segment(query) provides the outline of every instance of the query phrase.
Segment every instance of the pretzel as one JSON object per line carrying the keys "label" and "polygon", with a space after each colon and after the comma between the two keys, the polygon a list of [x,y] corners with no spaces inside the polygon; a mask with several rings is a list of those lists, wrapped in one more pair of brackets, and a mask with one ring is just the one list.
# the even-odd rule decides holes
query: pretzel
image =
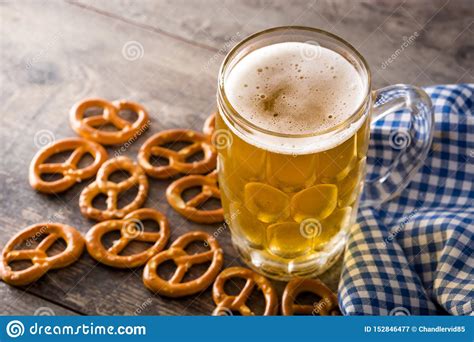
{"label": "pretzel", "polygon": [[[46,193],[58,193],[66,190],[75,184],[93,176],[104,162],[107,158],[107,152],[101,145],[85,139],[79,138],[66,138],[54,142],[38,151],[31,162],[29,172],[29,181],[31,186],[36,190]],[[70,150],[73,150],[67,161],[60,163],[43,163],[53,155]],[[84,155],[90,153],[94,159],[93,163],[83,168],[78,168],[78,164]],[[47,173],[62,174],[62,178],[52,181],[45,181],[40,176]]]}
{"label": "pretzel", "polygon": [[[201,174],[206,173],[212,170],[216,167],[217,154],[215,149],[212,145],[208,136],[192,130],[180,129],[173,129],[160,132],[152,136],[143,144],[139,151],[138,160],[140,164],[149,176],[162,179],[171,177],[180,173],[189,174]],[[192,144],[177,151],[167,148],[161,146],[163,145],[178,142],[189,142]],[[154,166],[150,163],[151,156],[167,158],[170,165]],[[201,160],[192,162],[186,162],[186,159],[190,157],[199,151],[203,151],[205,157]]]}
{"label": "pretzel", "polygon": [[203,126],[203,133],[211,137],[215,129],[216,119],[216,113],[212,113],[205,121],[205,122]]}
{"label": "pretzel", "polygon": [[[89,98],[76,103],[72,108],[70,112],[70,122],[73,129],[76,133],[83,137],[105,145],[109,145],[122,144],[135,137],[148,127],[148,115],[145,109],[139,104],[129,101],[123,100],[111,102],[100,98]],[[120,110],[130,110],[137,114],[137,119],[132,123],[120,117]],[[99,107],[103,109],[103,114],[91,116],[84,118],[86,110],[94,107]],[[118,131],[109,131],[101,130],[100,127],[108,124],[110,124],[116,127]]]}
{"label": "pretzel", "polygon": [[[163,214],[156,210],[147,208],[143,208],[132,212],[125,216],[123,220],[110,220],[99,223],[90,229],[86,236],[86,246],[89,253],[94,259],[109,266],[120,268],[132,268],[140,266],[144,264],[154,255],[162,250],[168,241],[170,233],[168,220]],[[151,247],[139,253],[123,256],[118,254],[132,241],[138,241],[150,243],[155,243]],[[112,231],[120,231],[120,238],[114,242],[110,248],[105,248],[102,242],[103,236]],[[145,232],[142,221],[149,219],[154,220],[160,227],[160,232]]]}
{"label": "pretzel", "polygon": [[[257,286],[263,294],[265,299],[265,310],[263,315],[277,315],[278,303],[277,294],[269,280],[253,271],[249,269],[241,267],[230,267],[221,272],[214,282],[213,291],[212,293],[213,299],[217,306],[213,312],[214,317],[227,312],[238,311],[243,316],[255,315],[247,305],[246,303],[252,292],[255,286]],[[246,280],[245,286],[238,295],[229,295],[225,292],[224,287],[225,283],[232,278],[241,278]]]}
{"label": "pretzel", "polygon": [[[148,192],[148,181],[145,174],[139,165],[127,157],[121,156],[107,161],[101,166],[97,174],[96,180],[83,189],[79,200],[80,210],[84,216],[100,221],[114,219],[120,219],[129,213],[141,207],[145,200]],[[118,209],[118,194],[125,191],[137,185],[138,185],[138,193],[133,201],[122,208]],[[131,176],[127,179],[118,183],[113,182],[108,180],[109,176],[117,170],[124,170],[129,172]],[[101,193],[107,195],[107,209],[101,210],[93,207],[92,203],[95,197]]]}
{"label": "pretzel", "polygon": [[[75,262],[81,256],[84,246],[84,240],[80,233],[74,228],[64,224],[56,223],[40,223],[28,227],[18,233],[10,239],[4,248],[0,257],[0,277],[7,283],[18,286],[27,285],[37,280],[51,269],[63,268]],[[66,244],[65,250],[60,253],[53,256],[48,256],[46,252],[57,240],[62,238]],[[32,266],[22,270],[12,270],[8,263],[20,260],[31,260]],[[23,243],[29,244],[43,235],[48,235],[33,249],[28,249],[14,250],[16,246]]]}
{"label": "pretzel", "polygon": [[[191,175],[180,178],[171,183],[166,190],[166,195],[168,203],[179,213],[188,219],[195,222],[209,224],[223,221],[224,219],[223,209],[222,208],[210,210],[198,209],[198,207],[211,198],[216,198],[220,200],[220,191],[217,185],[217,176],[216,172],[213,172],[205,176],[199,175]],[[188,201],[185,201],[182,196],[184,191],[194,187],[202,187],[201,192]]]}
{"label": "pretzel", "polygon": [[[340,315],[338,307],[337,298],[329,288],[322,282],[316,279],[293,278],[286,286],[283,294],[282,303],[282,311],[283,315],[288,316],[296,314],[313,315],[317,314],[322,316],[335,315]],[[309,292],[317,295],[322,298],[313,305],[302,305],[294,303],[298,295],[303,292]]]}
{"label": "pretzel", "polygon": [[[216,239],[204,232],[200,231],[193,231],[185,234],[176,239],[168,249],[159,253],[150,259],[146,265],[143,274],[143,282],[147,288],[164,296],[176,298],[197,293],[206,289],[212,283],[219,272],[223,264],[223,252]],[[209,267],[204,274],[197,278],[186,282],[181,282],[187,272],[193,265],[205,263],[210,261],[211,263]],[[157,272],[159,265],[168,260],[172,260],[176,264],[177,268],[170,279],[166,280],[160,277]],[[208,251],[189,255],[185,250],[188,245],[195,241],[203,241],[211,248]]]}

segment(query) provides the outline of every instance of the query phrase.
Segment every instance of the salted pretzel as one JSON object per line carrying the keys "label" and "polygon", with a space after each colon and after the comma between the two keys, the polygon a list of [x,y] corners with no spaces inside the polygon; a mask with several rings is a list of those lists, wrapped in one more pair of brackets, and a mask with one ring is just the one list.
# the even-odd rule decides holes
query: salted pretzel
{"label": "salted pretzel", "polygon": [[[187,174],[202,174],[213,170],[216,166],[217,155],[214,147],[211,143],[209,137],[196,131],[185,129],[173,129],[160,132],[149,138],[142,146],[139,151],[138,160],[140,164],[149,176],[162,179],[171,177],[180,173]],[[169,162],[169,165],[153,166],[150,161],[151,156],[166,158]],[[162,146],[178,142],[188,142],[192,144],[176,151]],[[204,152],[204,158],[198,161],[188,162],[185,160],[200,151]]]}
{"label": "salted pretzel", "polygon": [[[328,316],[329,315],[338,315],[340,314],[336,295],[323,283],[316,279],[293,278],[286,286],[283,294],[282,303],[282,311],[283,315],[288,316],[296,314]],[[307,292],[317,294],[321,299],[313,305],[305,305],[295,304],[295,301],[298,295],[303,292]]]}
{"label": "salted pretzel", "polygon": [[[185,176],[176,180],[169,185],[166,191],[167,202],[179,213],[188,219],[195,222],[209,224],[211,223],[222,222],[224,219],[223,209],[221,208],[210,210],[199,209],[198,207],[211,198],[215,198],[220,200],[220,191],[217,185],[217,175],[215,171],[210,174],[205,176],[199,175],[191,175]],[[201,187],[201,192],[186,202],[182,195],[184,191],[194,187]]]}
{"label": "salted pretzel", "polygon": [[211,137],[215,129],[216,113],[212,113],[205,121],[203,127],[203,133]]}
{"label": "salted pretzel", "polygon": [[[169,238],[170,232],[168,220],[163,214],[156,210],[147,208],[143,208],[132,212],[127,215],[121,220],[110,220],[99,223],[90,229],[86,236],[86,246],[89,253],[93,258],[102,263],[113,267],[122,268],[132,268],[140,266],[144,264],[154,255],[162,250],[165,246]],[[151,247],[139,253],[130,255],[119,255],[130,242],[136,241],[154,243]],[[120,231],[120,238],[113,243],[111,247],[107,248],[103,245],[102,241],[103,235],[113,231]],[[159,224],[160,232],[145,232],[142,221],[145,220],[153,220]]]}
{"label": "salted pretzel", "polygon": [[[247,305],[246,303],[252,292],[256,285],[265,297],[265,310],[263,315],[277,315],[278,305],[277,293],[268,279],[249,269],[241,267],[231,267],[222,271],[216,279],[214,283],[212,295],[214,301],[217,306],[213,312],[213,316],[219,316],[233,311],[237,311],[243,316],[256,315]],[[238,295],[229,295],[225,292],[224,287],[225,283],[234,278],[240,278],[246,281],[244,287]]]}
{"label": "salted pretzel", "polygon": [[[83,189],[79,200],[80,210],[84,216],[100,221],[114,219],[122,219],[129,213],[141,207],[145,200],[148,193],[148,179],[140,166],[127,157],[121,156],[107,161],[102,165],[98,171],[96,180]],[[118,208],[118,194],[138,185],[138,192],[133,201],[122,208]],[[108,180],[109,176],[117,170],[122,170],[126,171],[130,174],[129,178],[118,183]],[[107,207],[104,211],[93,207],[92,203],[95,197],[104,193],[107,197]]]}
{"label": "salted pretzel", "polygon": [[[107,158],[107,152],[102,146],[94,142],[80,138],[67,138],[58,140],[37,152],[30,164],[29,175],[29,181],[31,186],[36,190],[46,193],[58,193],[66,190],[75,184],[95,175],[100,166],[104,163]],[[73,151],[68,159],[61,163],[45,163],[45,161],[53,155],[67,151]],[[78,168],[78,164],[85,154],[91,154],[94,160],[91,164],[83,168]],[[46,181],[41,178],[41,174],[63,174],[62,178],[52,181]]]}
{"label": "salted pretzel", "polygon": [[[100,98],[89,98],[76,103],[72,108],[70,112],[70,122],[72,127],[76,133],[83,137],[105,145],[109,145],[122,144],[133,138],[148,127],[148,113],[142,106],[134,102],[123,100],[111,102]],[[133,122],[129,122],[118,115],[124,110],[130,110],[137,114],[137,119]],[[88,109],[98,107],[103,109],[103,114],[85,117],[85,113]],[[106,124],[110,124],[116,127],[118,131],[107,131],[99,129]]]}
{"label": "salted pretzel", "polygon": [[[152,291],[168,297],[181,297],[197,293],[206,289],[214,280],[218,274],[223,264],[223,252],[218,243],[211,235],[201,231],[194,231],[185,234],[176,239],[168,249],[159,253],[150,259],[146,265],[143,274],[143,281],[146,287]],[[193,265],[211,262],[209,267],[204,274],[193,280],[182,282],[185,275]],[[165,280],[158,275],[157,269],[159,265],[171,259],[177,267],[170,280]],[[189,254],[185,251],[186,247],[194,241],[204,241],[210,250],[194,254]]]}
{"label": "salted pretzel", "polygon": [[[84,240],[80,233],[74,228],[64,224],[56,223],[39,223],[26,228],[11,238],[4,248],[0,257],[0,277],[7,283],[18,286],[27,285],[37,280],[47,272],[52,269],[63,268],[75,262],[81,255],[84,248]],[[65,250],[53,256],[48,256],[46,251],[59,239],[63,239],[66,244]],[[12,270],[9,264],[14,261],[20,261],[23,260],[31,260],[32,266],[22,270]],[[23,243],[28,245],[44,235],[47,236],[33,249],[27,249],[15,250],[15,247]]]}

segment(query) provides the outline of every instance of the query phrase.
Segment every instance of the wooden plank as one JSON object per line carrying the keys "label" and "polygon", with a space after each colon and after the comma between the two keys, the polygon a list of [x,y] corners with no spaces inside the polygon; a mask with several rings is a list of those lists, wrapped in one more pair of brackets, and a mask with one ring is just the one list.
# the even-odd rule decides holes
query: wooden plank
{"label": "wooden plank", "polygon": [[[48,196],[34,192],[28,185],[27,174],[29,162],[43,140],[75,136],[68,123],[67,111],[74,102],[87,96],[101,96],[109,99],[126,98],[142,103],[150,112],[152,119],[151,129],[123,154],[134,158],[141,143],[153,133],[163,128],[180,127],[200,128],[205,118],[215,106],[215,85],[218,64],[207,64],[216,55],[212,51],[125,23],[115,21],[98,14],[58,2],[32,2],[25,3],[8,3],[2,5],[2,36],[0,49],[2,53],[2,93],[1,142],[3,157],[0,167],[0,198],[2,205],[0,209],[0,245],[4,245],[13,233],[31,224],[43,221],[55,221],[67,223],[85,233],[94,223],[80,216],[77,199],[84,185],[79,185],[58,196]],[[98,264],[85,253],[78,262],[71,267],[53,271],[36,283],[24,288],[26,292],[62,305],[76,312],[86,314],[194,314],[209,314],[214,308],[209,289],[198,296],[175,300],[166,299],[149,292],[141,282],[141,270],[118,270]],[[172,228],[172,240],[186,231],[201,229],[213,234],[219,225],[203,226],[186,221],[169,207],[164,198],[164,192],[169,181],[150,180],[151,190],[145,206],[156,208],[168,215]],[[217,238],[226,251],[225,266],[238,265],[239,261],[231,245],[228,230]],[[144,49],[143,57],[133,61],[124,58],[122,50],[126,42],[137,40]],[[340,265],[328,276],[332,279],[331,286],[336,286]],[[10,288],[3,286],[0,295]],[[111,156],[116,150],[109,148]]]}
{"label": "wooden plank", "polygon": [[48,300],[45,300],[29,293],[8,285],[0,281],[0,305],[1,309],[0,314],[3,315],[76,315],[78,314],[54,303]]}
{"label": "wooden plank", "polygon": [[[447,0],[428,1],[348,1],[340,0],[289,1],[284,0],[234,1],[210,0],[194,2],[184,0],[170,1],[165,0],[141,2],[120,1],[98,2],[90,0],[80,0],[74,5],[114,19],[139,25],[149,30],[159,30],[179,37],[194,43],[204,44],[217,50],[234,45],[235,41],[253,33],[269,27],[288,25],[301,25],[321,28],[337,34],[350,42],[367,58],[372,70],[375,88],[397,83],[406,83],[424,86],[441,83],[451,83],[472,82],[473,77],[470,53],[470,39],[472,35],[474,10],[470,0],[451,1]],[[416,31],[417,35],[412,43],[402,48],[406,40],[413,36]],[[398,54],[394,61],[387,63],[392,54]]]}

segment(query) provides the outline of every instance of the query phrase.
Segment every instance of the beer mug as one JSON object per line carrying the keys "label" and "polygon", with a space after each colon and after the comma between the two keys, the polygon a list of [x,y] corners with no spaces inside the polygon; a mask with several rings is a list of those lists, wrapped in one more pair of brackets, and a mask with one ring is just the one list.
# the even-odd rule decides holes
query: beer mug
{"label": "beer mug", "polygon": [[[371,75],[366,61],[351,45],[335,35],[318,29],[302,27],[278,27],[254,34],[237,44],[225,58],[219,72],[217,97],[218,111],[213,139],[218,152],[218,176],[225,219],[230,228],[233,243],[243,261],[256,271],[275,279],[286,280],[295,276],[311,277],[320,274],[333,265],[344,249],[349,229],[356,221],[360,195],[364,186],[364,205],[377,205],[397,196],[406,186],[425,160],[432,141],[433,116],[430,99],[422,89],[408,85],[396,85],[373,91],[371,87]],[[367,154],[371,126],[389,114],[396,116],[409,111],[411,117],[409,128],[391,137],[397,145],[397,154],[381,175],[369,180],[365,179]],[[252,67],[259,65],[260,54],[270,66]],[[344,113],[348,101],[353,103],[351,112]],[[301,55],[290,52],[296,46]],[[252,85],[238,80],[256,81]],[[318,83],[320,87],[313,89],[312,83]],[[320,69],[320,78],[313,74]],[[327,60],[335,62],[330,68]],[[298,85],[300,80],[311,79]]]}

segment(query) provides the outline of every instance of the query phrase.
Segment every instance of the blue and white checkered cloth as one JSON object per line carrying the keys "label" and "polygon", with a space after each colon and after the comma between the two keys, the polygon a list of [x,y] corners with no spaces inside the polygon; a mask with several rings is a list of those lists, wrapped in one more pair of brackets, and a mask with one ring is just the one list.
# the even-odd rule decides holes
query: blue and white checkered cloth
{"label": "blue and white checkered cloth", "polygon": [[[360,210],[357,224],[351,231],[345,255],[344,267],[339,288],[339,303],[345,315],[435,315],[440,314],[473,315],[474,302],[474,258],[472,253],[474,242],[474,84],[432,86],[425,89],[432,99],[435,117],[433,145],[427,159],[406,189],[399,196],[378,207],[368,207]],[[371,141],[368,158],[368,173],[377,169],[374,164],[379,146],[387,141]],[[380,120],[375,127],[388,128],[401,125],[389,120]]]}

